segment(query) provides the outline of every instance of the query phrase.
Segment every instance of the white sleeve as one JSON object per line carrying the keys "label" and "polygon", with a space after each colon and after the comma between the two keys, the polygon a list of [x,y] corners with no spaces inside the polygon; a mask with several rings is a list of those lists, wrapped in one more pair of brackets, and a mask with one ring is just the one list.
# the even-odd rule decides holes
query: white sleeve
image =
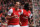
{"label": "white sleeve", "polygon": [[8,14],[10,17],[13,12],[13,10],[11,8],[8,12]]}
{"label": "white sleeve", "polygon": [[30,14],[29,18],[31,18],[32,14]]}
{"label": "white sleeve", "polygon": [[23,9],[21,9],[21,14],[23,14]]}

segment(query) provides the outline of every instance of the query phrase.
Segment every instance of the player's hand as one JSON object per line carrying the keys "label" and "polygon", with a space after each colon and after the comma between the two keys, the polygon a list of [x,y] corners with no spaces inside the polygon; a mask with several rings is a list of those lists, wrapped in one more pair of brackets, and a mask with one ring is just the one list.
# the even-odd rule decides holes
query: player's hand
{"label": "player's hand", "polygon": [[14,15],[15,18],[20,18],[16,15]]}
{"label": "player's hand", "polygon": [[19,24],[22,25],[21,21]]}

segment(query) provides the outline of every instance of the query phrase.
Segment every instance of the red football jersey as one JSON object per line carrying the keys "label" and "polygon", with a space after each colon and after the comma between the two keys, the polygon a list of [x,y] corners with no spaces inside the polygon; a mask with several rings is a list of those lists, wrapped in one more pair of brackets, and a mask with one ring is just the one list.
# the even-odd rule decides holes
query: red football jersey
{"label": "red football jersey", "polygon": [[[25,11],[27,10],[23,9],[23,13],[20,17],[20,20],[22,24],[21,26],[27,26],[28,24],[28,17],[30,16],[31,12],[29,11]],[[26,19],[26,17],[27,17],[27,18]]]}
{"label": "red football jersey", "polygon": [[16,11],[18,10],[15,10],[15,8],[12,8],[13,12],[11,16],[17,15],[16,16],[16,18],[13,18],[9,19],[8,24],[9,25],[18,25],[19,23],[20,11],[21,10]]}

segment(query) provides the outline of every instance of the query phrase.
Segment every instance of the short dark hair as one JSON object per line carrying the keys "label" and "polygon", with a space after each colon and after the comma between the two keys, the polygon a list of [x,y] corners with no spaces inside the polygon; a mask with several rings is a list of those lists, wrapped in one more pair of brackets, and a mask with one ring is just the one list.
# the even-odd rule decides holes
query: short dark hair
{"label": "short dark hair", "polygon": [[29,10],[29,3],[27,3],[24,5],[24,9]]}

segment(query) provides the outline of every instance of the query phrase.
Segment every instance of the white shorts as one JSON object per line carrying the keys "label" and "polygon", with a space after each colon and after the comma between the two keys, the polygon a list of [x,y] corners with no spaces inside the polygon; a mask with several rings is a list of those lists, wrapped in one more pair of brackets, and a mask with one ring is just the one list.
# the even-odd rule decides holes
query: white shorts
{"label": "white shorts", "polygon": [[20,25],[8,25],[8,27],[20,27]]}
{"label": "white shorts", "polygon": [[30,27],[28,26],[19,26],[22,27]]}

